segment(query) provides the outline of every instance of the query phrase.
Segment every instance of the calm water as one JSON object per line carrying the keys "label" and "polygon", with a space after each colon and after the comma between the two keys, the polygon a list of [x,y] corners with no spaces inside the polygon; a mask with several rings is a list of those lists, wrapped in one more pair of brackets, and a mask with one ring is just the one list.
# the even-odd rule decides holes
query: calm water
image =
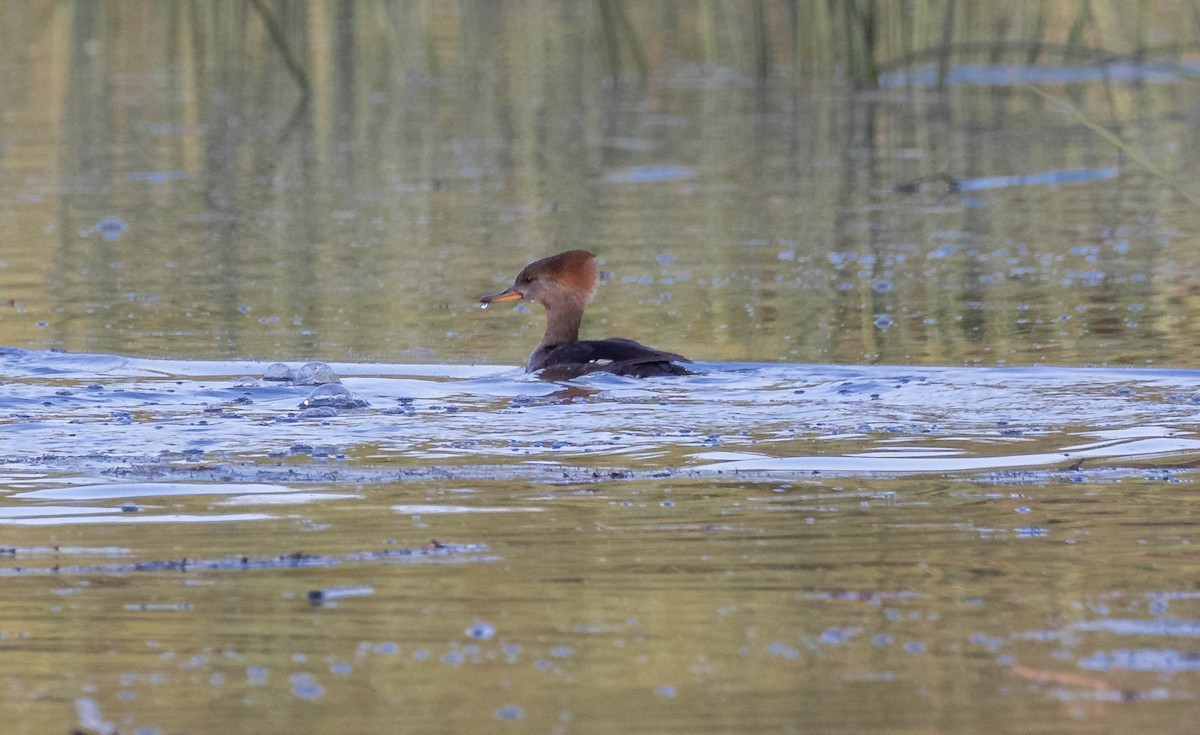
{"label": "calm water", "polygon": [[[0,711],[16,733],[509,732],[1190,732],[1200,712],[1200,591],[1196,590],[1195,465],[1200,458],[1199,209],[1169,184],[1196,178],[1194,66],[1084,68],[962,63],[939,93],[927,68],[884,75],[882,91],[864,92],[778,59],[768,80],[756,81],[737,42],[695,33],[711,14],[663,1],[631,10],[650,73],[612,75],[597,4],[298,4],[276,18],[288,48],[273,45],[252,5],[28,2],[0,9],[0,603]],[[600,375],[555,385],[519,371],[543,324],[539,308],[477,310],[477,297],[503,288],[526,261],[570,247],[593,249],[608,274],[583,327],[590,336],[625,335],[695,358],[700,375],[642,381]],[[263,379],[272,363],[326,362],[359,407],[311,408],[329,387]],[[1131,147],[1122,154],[1058,103],[1066,101],[1114,130]]]}

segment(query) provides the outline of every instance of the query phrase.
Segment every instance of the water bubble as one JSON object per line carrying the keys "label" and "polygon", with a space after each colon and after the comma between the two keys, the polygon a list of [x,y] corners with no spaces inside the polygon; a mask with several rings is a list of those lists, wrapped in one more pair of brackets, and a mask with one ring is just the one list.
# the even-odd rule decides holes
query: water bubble
{"label": "water bubble", "polygon": [[822,632],[820,638],[821,642],[830,645],[840,645],[848,641],[853,636],[854,631],[838,628],[829,628]]}
{"label": "water bubble", "polygon": [[465,632],[468,637],[483,640],[489,640],[494,636],[496,631],[494,626],[489,623],[481,621],[477,621],[467,628]]}
{"label": "water bubble", "polygon": [[890,316],[886,314],[878,314],[873,321],[874,326],[879,329],[885,330],[894,325],[894,322]]}
{"label": "water bubble", "polygon": [[368,402],[350,391],[342,385],[337,383],[327,383],[316,388],[310,394],[298,407],[302,409],[329,407],[339,409],[355,409],[369,407]]}
{"label": "water bubble", "polygon": [[308,362],[295,371],[294,382],[298,385],[319,385],[338,382],[339,378],[329,365],[321,362]]}
{"label": "water bubble", "polygon": [[666,685],[661,685],[655,689],[655,695],[660,697],[671,698],[677,696],[677,689],[674,685],[664,684]]}
{"label": "water bubble", "polygon": [[764,650],[769,655],[781,656],[785,658],[794,660],[799,658],[799,651],[793,647],[784,644],[779,642],[774,642],[767,645]]}
{"label": "water bubble", "polygon": [[1004,638],[997,636],[993,636],[982,633],[973,633],[968,638],[969,642],[975,645],[985,646],[992,651],[998,650],[1004,644]]}
{"label": "water bubble", "polygon": [[520,720],[524,719],[525,715],[523,708],[515,705],[505,705],[495,710],[493,714],[494,719],[501,720]]}
{"label": "water bubble", "polygon": [[95,226],[95,230],[107,241],[114,241],[119,240],[124,233],[129,229],[120,217],[113,215],[103,217]]}
{"label": "water bubble", "polygon": [[302,699],[314,699],[318,698],[324,694],[324,687],[317,683],[310,674],[303,673],[299,673],[291,676],[289,680],[292,686],[292,691],[294,695]]}

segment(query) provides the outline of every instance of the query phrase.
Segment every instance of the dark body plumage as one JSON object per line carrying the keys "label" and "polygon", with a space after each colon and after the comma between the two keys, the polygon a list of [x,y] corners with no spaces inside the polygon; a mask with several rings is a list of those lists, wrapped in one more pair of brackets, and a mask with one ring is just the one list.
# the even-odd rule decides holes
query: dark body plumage
{"label": "dark body plumage", "polygon": [[576,371],[575,374],[599,371],[637,377],[648,377],[693,374],[690,370],[673,363],[689,361],[678,354],[656,350],[626,338],[608,338],[601,340],[586,340],[542,347],[531,356],[526,370],[531,372],[544,369],[553,369],[556,373]]}

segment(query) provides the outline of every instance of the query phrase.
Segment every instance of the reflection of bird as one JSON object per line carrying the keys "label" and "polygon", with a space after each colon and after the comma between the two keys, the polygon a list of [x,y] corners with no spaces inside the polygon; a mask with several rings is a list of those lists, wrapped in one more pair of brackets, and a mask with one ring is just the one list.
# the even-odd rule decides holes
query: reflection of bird
{"label": "reflection of bird", "polygon": [[584,250],[572,250],[533,262],[522,270],[508,289],[480,300],[485,307],[492,303],[525,299],[540,303],[545,307],[547,320],[545,334],[527,361],[526,372],[545,370],[554,377],[571,377],[591,372],[605,372],[638,377],[692,374],[688,369],[674,363],[691,361],[677,354],[652,349],[632,340],[621,338],[579,341],[578,334],[583,312],[594,295],[599,277],[595,256]]}

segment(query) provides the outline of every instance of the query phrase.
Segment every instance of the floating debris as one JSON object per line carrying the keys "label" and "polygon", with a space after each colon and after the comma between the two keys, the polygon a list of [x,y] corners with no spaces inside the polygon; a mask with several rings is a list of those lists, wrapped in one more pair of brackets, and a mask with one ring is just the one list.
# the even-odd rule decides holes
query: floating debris
{"label": "floating debris", "polygon": [[374,588],[366,585],[355,586],[337,587],[325,589],[310,590],[306,595],[311,605],[317,606],[343,598],[370,596],[374,594]]}
{"label": "floating debris", "polygon": [[266,558],[253,559],[247,556],[211,559],[178,559],[91,565],[34,567],[30,566],[0,568],[0,576],[55,574],[65,575],[123,574],[142,572],[233,571],[291,568],[319,568],[351,563],[386,561],[404,563],[421,563],[429,559],[483,562],[497,561],[498,557],[487,555],[487,545],[478,543],[456,544],[433,541],[418,548],[407,548],[352,552],[336,556],[313,555],[299,552]]}
{"label": "floating debris", "polygon": [[1056,170],[1023,175],[995,176],[960,179],[945,173],[939,173],[922,179],[898,184],[892,187],[893,193],[911,195],[922,193],[942,196],[949,194],[1033,185],[1056,185],[1082,183],[1092,181],[1116,178],[1119,174],[1119,170],[1115,168]]}
{"label": "floating debris", "polygon": [[123,610],[135,612],[188,612],[194,609],[193,605],[186,603],[169,604],[165,603],[128,603],[123,606]]}
{"label": "floating debris", "polygon": [[305,409],[299,412],[295,418],[299,420],[310,420],[331,418],[335,418],[339,415],[336,409],[330,406],[319,406]]}

